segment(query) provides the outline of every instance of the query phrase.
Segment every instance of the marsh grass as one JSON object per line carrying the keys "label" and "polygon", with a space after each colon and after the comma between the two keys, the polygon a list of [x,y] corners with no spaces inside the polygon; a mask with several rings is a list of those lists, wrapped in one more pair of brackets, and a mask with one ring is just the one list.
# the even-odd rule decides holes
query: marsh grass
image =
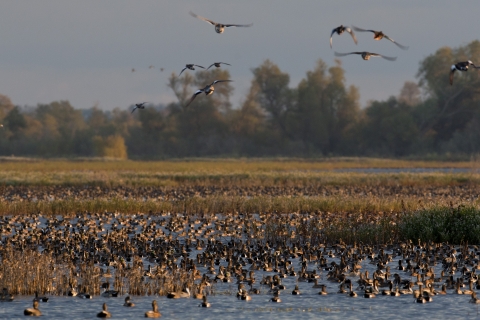
{"label": "marsh grass", "polygon": [[[146,200],[124,199],[119,198],[82,200],[73,199],[44,201],[22,201],[0,202],[0,215],[27,215],[33,213],[41,213],[46,216],[58,215],[69,216],[79,212],[90,212],[94,213],[109,212],[119,212],[127,214],[148,213],[156,214],[171,213],[201,214],[210,213],[232,213],[239,212],[248,214],[257,213],[329,212],[336,213],[352,212],[376,214],[386,212],[414,211],[424,208],[429,208],[440,204],[448,205],[447,201],[438,200],[429,202],[419,202],[417,198],[413,197],[398,198],[394,197],[364,197],[332,196],[304,197],[280,196],[275,197],[267,196],[246,197],[234,196],[211,196],[206,198],[192,197],[181,200],[162,200],[154,199]],[[466,201],[460,204],[471,205],[473,201]]]}
{"label": "marsh grass", "polygon": [[[223,186],[235,184],[241,186],[265,186],[280,185],[287,186],[304,185],[344,185],[348,184],[371,185],[389,185],[393,184],[412,185],[437,185],[471,183],[480,183],[480,176],[477,172],[476,162],[433,162],[359,158],[341,158],[315,161],[290,159],[264,160],[240,160],[227,159],[217,160],[136,162],[138,161],[44,161],[8,161],[0,162],[0,185],[80,185],[84,184],[106,186],[122,185],[135,187],[142,186],[210,185]],[[348,169],[350,168],[466,168],[472,171],[462,174],[438,173],[422,173],[374,174],[331,171],[337,169]]]}
{"label": "marsh grass", "polygon": [[456,244],[466,242],[474,244],[480,243],[480,211],[478,207],[461,205],[457,207],[438,207],[410,212],[405,214],[399,223],[399,232],[404,238],[414,240],[441,242],[448,242]]}

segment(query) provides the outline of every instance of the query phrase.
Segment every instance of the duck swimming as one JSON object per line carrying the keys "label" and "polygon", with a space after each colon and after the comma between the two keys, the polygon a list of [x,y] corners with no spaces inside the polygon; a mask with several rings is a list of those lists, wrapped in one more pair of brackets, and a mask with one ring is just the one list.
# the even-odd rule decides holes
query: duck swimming
{"label": "duck swimming", "polygon": [[198,15],[192,12],[190,12],[190,16],[191,15],[194,17],[207,22],[215,26],[215,31],[220,34],[223,33],[225,28],[228,27],[250,27],[254,24],[253,23],[249,24],[226,24],[218,23]]}
{"label": "duck swimming", "polygon": [[109,318],[111,317],[111,313],[109,312],[108,312],[106,303],[103,303],[102,310],[102,311],[97,314],[97,317],[102,318]]}
{"label": "duck swimming", "polygon": [[218,68],[222,65],[221,64],[229,65],[230,66],[232,65],[227,63],[221,62],[214,62],[214,63],[210,65],[207,69],[207,70],[211,68],[212,66],[216,66],[214,67]]}
{"label": "duck swimming", "polygon": [[14,299],[14,297],[11,293],[10,295],[7,288],[3,288],[0,297],[0,301],[9,302],[13,301]]}
{"label": "duck swimming", "polygon": [[153,300],[152,303],[152,310],[145,312],[145,317],[148,318],[157,318],[161,316],[160,312],[158,310],[158,306],[156,300]]}
{"label": "duck swimming", "polygon": [[391,38],[386,35],[381,31],[377,31],[373,30],[359,28],[354,26],[352,26],[355,31],[362,32],[370,32],[374,33],[374,40],[380,40],[384,38],[391,41],[392,42],[400,48],[404,50],[406,50],[410,47],[406,46],[404,46],[395,41]]}
{"label": "duck swimming", "polygon": [[49,298],[44,296],[43,297],[39,297],[38,294],[37,290],[35,293],[35,296],[34,301],[43,302],[47,302]]}
{"label": "duck swimming", "polygon": [[130,296],[127,296],[125,299],[124,306],[127,307],[134,307],[135,305],[131,300]]}
{"label": "duck swimming", "polygon": [[356,45],[357,44],[357,40],[355,35],[351,28],[341,25],[338,27],[333,29],[331,33],[330,40],[330,46],[332,49],[332,39],[334,34],[336,33],[339,35],[343,34],[345,31],[349,33],[352,37],[352,38]]}
{"label": "duck swimming", "polygon": [[341,57],[353,54],[359,54],[364,60],[368,60],[372,57],[381,57],[387,60],[392,61],[394,61],[398,58],[396,57],[390,57],[375,53],[368,52],[364,51],[365,52],[359,52],[341,53],[335,52],[335,56]]}
{"label": "duck swimming", "polygon": [[470,65],[472,65],[474,68],[479,69],[480,67],[475,66],[475,64],[471,61],[470,60],[463,62],[459,62],[451,66],[450,77],[450,85],[453,85],[453,76],[456,70],[461,71],[468,71]]}
{"label": "duck swimming", "polygon": [[185,107],[188,107],[198,94],[205,93],[206,96],[213,94],[214,90],[215,90],[214,87],[215,84],[221,82],[230,82],[233,80],[216,80],[210,84],[206,86],[202,89],[198,89],[193,95],[191,99]]}
{"label": "duck swimming", "polygon": [[203,298],[203,301],[201,305],[199,306],[207,308],[211,307],[211,304],[207,301],[207,297],[206,294]]}
{"label": "duck swimming", "polygon": [[24,315],[29,316],[41,316],[42,314],[40,310],[38,309],[39,305],[39,301],[38,300],[34,300],[33,303],[33,308],[28,308],[24,310]]}
{"label": "duck swimming", "polygon": [[195,67],[197,67],[205,69],[204,67],[199,65],[193,64],[186,64],[186,65],[181,71],[179,75],[180,76],[183,72],[184,71],[187,69],[191,70],[195,70],[194,66]]}

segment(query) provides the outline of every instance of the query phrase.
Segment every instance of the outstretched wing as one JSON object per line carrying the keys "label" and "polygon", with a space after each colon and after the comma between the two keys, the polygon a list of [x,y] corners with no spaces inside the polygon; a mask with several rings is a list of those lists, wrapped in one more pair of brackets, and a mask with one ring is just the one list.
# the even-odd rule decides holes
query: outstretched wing
{"label": "outstretched wing", "polygon": [[197,65],[193,65],[204,69],[205,69],[203,66]]}
{"label": "outstretched wing", "polygon": [[357,40],[355,35],[352,29],[350,28],[345,28],[345,29],[351,36],[355,43],[356,44],[357,44]]}
{"label": "outstretched wing", "polygon": [[366,29],[359,28],[355,26],[352,25],[352,26],[355,31],[362,32],[370,32],[375,33],[375,31],[374,30]]}
{"label": "outstretched wing", "polygon": [[207,22],[213,25],[217,25],[218,23],[215,22],[204,17],[197,15],[194,13],[190,11],[190,15],[194,17]]}
{"label": "outstretched wing", "polygon": [[218,62],[221,64],[223,64],[231,66],[231,64],[223,62]]}
{"label": "outstretched wing", "polygon": [[131,113],[133,113],[137,108],[138,107],[134,107],[134,108]]}
{"label": "outstretched wing", "polygon": [[210,85],[213,85],[220,82],[231,82],[234,80],[216,80]]}
{"label": "outstretched wing", "polygon": [[379,56],[387,60],[392,61],[394,61],[398,58],[396,57],[392,57],[386,56],[379,54],[373,54],[374,53],[370,54],[373,55]]}
{"label": "outstretched wing", "polygon": [[249,27],[253,26],[253,23],[249,24],[224,24],[225,27]]}
{"label": "outstretched wing", "polygon": [[409,47],[408,46],[404,46],[395,41],[391,38],[386,35],[384,35],[384,39],[385,38],[389,40],[399,47],[404,50],[408,50]]}
{"label": "outstretched wing", "polygon": [[453,81],[454,73],[456,69],[451,69],[450,75],[449,78],[450,85],[453,85]]}
{"label": "outstretched wing", "polygon": [[183,72],[183,71],[187,69],[187,67],[186,67],[182,69],[179,75],[180,76]]}
{"label": "outstretched wing", "polygon": [[185,107],[185,108],[189,106],[196,97],[199,94],[203,92],[203,91],[204,90],[200,89],[196,91],[192,96],[190,100]]}
{"label": "outstretched wing", "polygon": [[207,70],[211,68],[211,67],[215,65],[215,63],[211,64],[207,69]]}
{"label": "outstretched wing", "polygon": [[332,39],[334,34],[338,28],[334,28],[331,33],[330,40],[330,46],[332,49]]}
{"label": "outstretched wing", "polygon": [[342,53],[334,52],[335,56],[336,56],[340,57],[349,55],[354,54],[361,54],[364,52],[358,52]]}

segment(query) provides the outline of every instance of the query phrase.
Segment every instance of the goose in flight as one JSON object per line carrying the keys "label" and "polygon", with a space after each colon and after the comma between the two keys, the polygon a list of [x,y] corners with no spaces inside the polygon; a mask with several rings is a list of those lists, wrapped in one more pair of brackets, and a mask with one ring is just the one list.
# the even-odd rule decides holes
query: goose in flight
{"label": "goose in flight", "polygon": [[351,28],[341,25],[338,27],[333,29],[331,33],[330,40],[330,46],[332,49],[332,39],[334,34],[336,33],[339,35],[340,35],[346,31],[347,32],[351,35],[355,43],[356,44],[357,44],[357,40],[355,35]]}
{"label": "goose in flight", "polygon": [[221,62],[214,62],[214,63],[210,65],[207,69],[207,70],[211,68],[213,66],[217,67],[218,69],[222,63],[223,64],[231,66],[232,65],[227,63]]}
{"label": "goose in flight", "polygon": [[135,104],[135,106],[131,113],[132,113],[137,109],[145,109],[145,104],[148,102],[142,102],[144,103],[139,103]]}
{"label": "goose in flight", "polygon": [[474,68],[479,69],[480,67],[475,66],[475,64],[471,61],[470,60],[463,62],[459,62],[451,66],[450,77],[450,84],[453,85],[453,77],[456,70],[461,71],[468,71],[470,65],[472,65]]}
{"label": "goose in flight", "polygon": [[216,83],[225,82],[230,82],[233,80],[215,80],[215,81],[201,89],[198,89],[193,95],[190,100],[185,107],[185,108],[188,107],[191,103],[196,97],[198,95],[202,93],[205,93],[206,96],[213,94],[214,90],[214,86]]}
{"label": "goose in flight", "polygon": [[396,57],[390,57],[375,53],[367,52],[363,51],[365,52],[359,52],[341,53],[335,52],[335,56],[342,57],[348,55],[355,54],[359,54],[364,60],[368,60],[372,57],[381,57],[387,60],[394,61],[398,58]]}
{"label": "goose in flight", "polygon": [[191,70],[195,70],[194,66],[195,68],[195,66],[198,67],[205,69],[204,67],[199,65],[193,64],[186,64],[186,65],[181,71],[179,75],[180,76],[183,72],[184,71],[187,69]]}
{"label": "goose in flight", "polygon": [[384,38],[391,41],[392,42],[400,48],[404,50],[406,50],[410,47],[406,46],[404,46],[395,41],[391,38],[383,33],[382,31],[378,31],[366,29],[359,28],[355,26],[352,26],[355,31],[362,32],[372,32],[374,35],[374,40],[380,40]]}
{"label": "goose in flight", "polygon": [[215,31],[220,34],[223,33],[225,28],[228,27],[250,27],[254,24],[253,23],[249,24],[226,24],[218,23],[198,15],[190,11],[190,15],[191,15],[194,17],[207,22],[215,26]]}

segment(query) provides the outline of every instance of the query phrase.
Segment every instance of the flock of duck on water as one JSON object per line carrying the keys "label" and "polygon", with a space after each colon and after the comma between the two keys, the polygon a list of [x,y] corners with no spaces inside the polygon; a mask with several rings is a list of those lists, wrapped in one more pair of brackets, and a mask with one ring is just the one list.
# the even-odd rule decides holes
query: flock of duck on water
{"label": "flock of duck on water", "polygon": [[[409,47],[402,45],[385,34],[381,31],[369,29],[364,29],[354,26],[352,28],[341,25],[333,29],[330,36],[330,46],[332,49],[333,42],[332,42],[334,34],[342,35],[345,32],[349,33],[356,45],[358,42],[354,30],[358,32],[369,32],[373,33],[373,39],[378,41],[379,40],[385,39],[390,41],[403,50],[408,50]],[[214,26],[216,32],[220,34],[224,32],[226,27],[251,27],[254,23],[246,24],[233,24],[219,23],[198,15],[192,12],[189,14]],[[335,56],[342,57],[349,55],[356,54],[361,56],[363,60],[368,60],[372,57],[379,57],[391,61],[395,61],[398,57],[391,57],[376,53],[365,51],[357,51],[345,53],[340,53],[335,51]],[[455,71],[468,71],[469,67],[472,66],[476,69],[480,69],[470,60],[459,62],[451,65],[449,79],[450,85],[453,85],[453,79]],[[233,80],[216,80],[206,86],[195,91],[193,95],[185,107],[188,107],[199,94],[203,93],[207,96],[213,94],[215,84],[223,82],[229,82]],[[195,66],[204,69],[204,67],[196,64],[187,64],[180,72],[179,77],[186,69],[195,70]],[[222,62],[215,62],[207,68],[207,71],[210,67],[214,66],[218,68],[223,64],[230,65],[230,64]],[[146,102],[136,104],[132,112],[137,109],[144,109]]]}
{"label": "flock of duck on water", "polygon": [[[51,256],[52,260],[43,267],[54,272],[46,288],[36,283],[29,284],[28,290],[36,290],[32,308],[24,309],[24,315],[40,316],[39,303],[48,301],[48,297],[38,295],[38,287],[48,293],[90,299],[96,294],[104,298],[114,298],[128,293],[123,305],[128,308],[136,306],[129,295],[162,295],[172,299],[192,298],[202,300],[201,307],[210,307],[207,296],[214,296],[218,287],[236,285],[236,298],[241,301],[250,301],[268,295],[271,302],[281,303],[281,294],[302,295],[301,290],[319,289],[318,295],[340,294],[337,296],[373,298],[377,295],[397,296],[412,295],[417,303],[433,302],[433,296],[451,293],[469,295],[471,303],[480,303],[474,290],[480,288],[476,271],[480,269],[480,249],[476,246],[427,243],[392,242],[381,245],[346,244],[342,241],[333,242],[314,237],[301,239],[295,235],[304,223],[315,220],[315,214],[291,214],[274,216],[277,224],[290,226],[290,233],[278,232],[278,238],[262,238],[266,222],[271,214],[246,215],[237,213],[218,215],[171,214],[160,216],[145,214],[133,216],[107,212],[103,214],[78,213],[75,217],[40,219],[40,215],[7,217],[0,218],[1,246],[2,267],[16,262],[7,255],[13,251],[19,254],[17,261],[30,250],[43,253],[39,257]],[[0,296],[2,302],[14,301],[13,291],[20,287],[8,281],[8,274],[3,273],[0,283],[5,287]],[[154,300],[150,311],[145,313],[145,317],[160,317],[158,303]],[[97,317],[111,317],[105,302]],[[284,279],[295,283],[293,290],[283,283]],[[114,290],[110,290],[110,279],[114,279]],[[18,274],[20,267],[11,272]],[[333,293],[331,287],[339,287]],[[103,293],[96,291],[101,286]]]}

